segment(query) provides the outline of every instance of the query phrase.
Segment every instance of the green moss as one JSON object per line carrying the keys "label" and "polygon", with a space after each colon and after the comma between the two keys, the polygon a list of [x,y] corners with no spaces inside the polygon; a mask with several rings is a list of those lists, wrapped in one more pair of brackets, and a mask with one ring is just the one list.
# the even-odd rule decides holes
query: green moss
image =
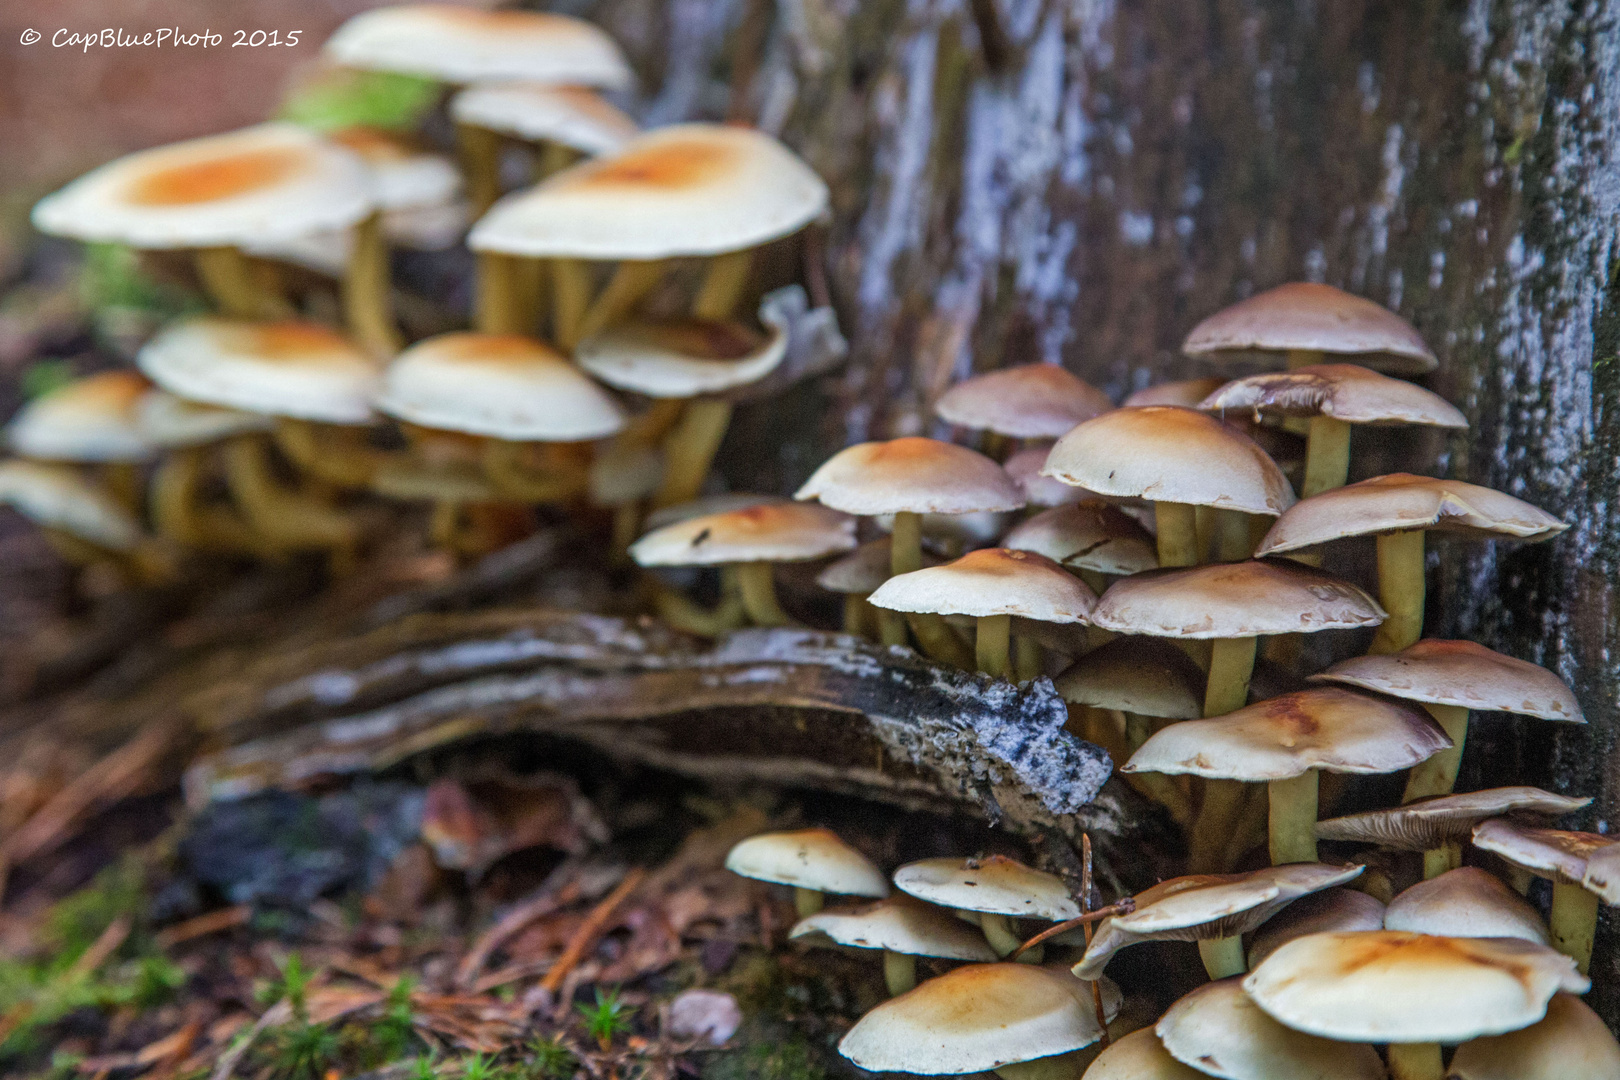
{"label": "green moss", "polygon": [[281,107],[280,118],[325,132],[359,125],[398,131],[413,129],[438,100],[440,85],[430,80],[399,74],[341,69],[324,73],[320,78],[304,83],[293,91]]}
{"label": "green moss", "polygon": [[745,1050],[718,1055],[709,1060],[701,1075],[706,1080],[823,1080],[827,1073],[816,1060],[813,1050],[802,1037],[794,1036],[783,1041],[758,1043]]}

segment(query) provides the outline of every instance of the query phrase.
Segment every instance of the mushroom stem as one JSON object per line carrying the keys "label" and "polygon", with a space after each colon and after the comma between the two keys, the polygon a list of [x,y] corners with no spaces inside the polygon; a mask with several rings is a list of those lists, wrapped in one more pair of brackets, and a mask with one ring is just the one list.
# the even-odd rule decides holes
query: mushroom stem
{"label": "mushroom stem", "polygon": [[475,308],[473,322],[475,329],[482,333],[501,334],[519,333],[533,329],[523,325],[521,314],[523,305],[521,298],[523,292],[519,259],[514,256],[484,251],[477,253]]}
{"label": "mushroom stem", "polygon": [[1410,772],[1402,801],[1406,803],[1425,797],[1448,794],[1453,791],[1468,732],[1469,710],[1465,707],[1450,705],[1426,704],[1425,707],[1444,730],[1453,744],[1450,749],[1443,750],[1413,768]]}
{"label": "mushroom stem", "polygon": [[1223,715],[1243,707],[1247,702],[1258,639],[1253,637],[1216,639],[1211,642],[1210,662],[1203,713],[1206,718]]}
{"label": "mushroom stem", "polygon": [[445,551],[454,551],[457,546],[461,517],[462,505],[457,501],[440,499],[433,504],[429,525],[429,537],[435,547]]}
{"label": "mushroom stem", "polygon": [[[1186,795],[1178,784],[1175,777],[1157,773],[1140,772],[1125,774],[1125,779],[1135,790],[1163,806],[1174,821],[1185,828],[1193,819],[1193,809]],[[1127,746],[1133,753],[1154,733],[1152,719],[1131,712],[1112,711],[1123,727]]]}
{"label": "mushroom stem", "polygon": [[336,510],[284,489],[273,475],[268,458],[268,444],[259,436],[247,436],[229,440],[223,448],[227,483],[235,500],[254,530],[278,546],[325,550],[331,553],[334,571],[340,570],[351,563],[358,538],[355,522]]}
{"label": "mushroom stem", "polygon": [[[1204,800],[1194,825],[1189,857],[1192,873],[1206,873],[1224,869],[1228,842],[1244,800],[1244,785],[1235,781],[1207,779],[1204,786]],[[1245,706],[1255,655],[1257,638],[1213,639],[1204,710],[1205,717],[1220,716]]]}
{"label": "mushroom stem", "polygon": [[894,515],[891,534],[891,577],[917,571],[922,567],[921,544],[921,514],[914,512],[901,511]]}
{"label": "mushroom stem", "polygon": [[1007,614],[982,616],[976,618],[976,665],[980,671],[998,678],[1006,678],[1009,672],[1011,616]]}
{"label": "mushroom stem", "polygon": [[[1000,913],[982,912],[979,915],[979,924],[988,943],[998,956],[1007,957],[1018,951],[1023,944],[1022,940],[1012,928],[1009,917]],[[1019,962],[1035,962],[1030,959],[1030,949],[1019,955]]]}
{"label": "mushroom stem", "polygon": [[1392,1080],[1443,1080],[1444,1074],[1440,1045],[1436,1043],[1396,1043],[1388,1045],[1388,1061]]}
{"label": "mushroom stem", "polygon": [[233,247],[196,248],[194,259],[195,267],[205,290],[224,314],[231,317],[249,319],[265,319],[286,317],[291,314],[291,308],[283,298],[266,291],[255,278],[252,265],[240,249]]}
{"label": "mushroom stem", "polygon": [[1251,533],[1249,521],[1250,515],[1242,511],[1220,509],[1215,511],[1216,517],[1215,524],[1216,560],[1222,562],[1241,562],[1252,558],[1254,546],[1250,539]]}
{"label": "mushroom stem", "polygon": [[1462,852],[1460,844],[1453,842],[1447,842],[1436,848],[1427,850],[1423,853],[1424,863],[1424,880],[1430,880],[1462,866]]}
{"label": "mushroom stem", "polygon": [[975,653],[941,615],[911,612],[905,619],[925,655],[939,663],[970,671],[976,667]]}
{"label": "mushroom stem", "polygon": [[369,486],[382,456],[364,443],[366,429],[317,424],[307,421],[280,417],[273,432],[277,446],[300,471],[338,487],[359,489]]}
{"label": "mushroom stem", "polygon": [[792,620],[780,606],[776,595],[772,566],[769,562],[758,561],[738,564],[735,568],[741,591],[743,606],[749,618],[755,625],[763,627],[781,627],[791,625]]}
{"label": "mushroom stem", "polygon": [[151,517],[158,533],[182,546],[200,550],[268,556],[273,553],[236,515],[224,508],[206,509],[198,505],[197,488],[206,462],[204,450],[199,446],[174,450],[154,471],[149,500]]}
{"label": "mushroom stem", "polygon": [[1549,923],[1553,946],[1576,961],[1580,972],[1584,975],[1589,971],[1598,913],[1599,897],[1578,884],[1567,884],[1554,881]]}
{"label": "mushroom stem", "polygon": [[797,915],[801,918],[806,918],[817,913],[823,909],[825,902],[825,894],[817,890],[798,887],[794,887],[794,904]]}
{"label": "mushroom stem", "polygon": [[1159,565],[1165,568],[1195,566],[1199,564],[1195,507],[1189,504],[1154,502],[1158,546]]}
{"label": "mushroom stem", "polygon": [[144,501],[143,480],[140,467],[135,462],[107,462],[100,467],[100,478],[110,495],[133,514],[139,516]]}
{"label": "mushroom stem", "polygon": [[1347,480],[1350,456],[1351,424],[1324,415],[1310,418],[1307,442],[1304,476],[1300,495],[1304,498],[1344,486]]}
{"label": "mushroom stem", "polygon": [[1216,511],[1214,507],[1203,505],[1194,506],[1195,565],[1209,561]]}
{"label": "mushroom stem", "polygon": [[391,275],[386,239],[383,232],[381,214],[373,213],[355,226],[342,291],[345,323],[351,336],[367,351],[378,358],[391,357],[403,347],[403,340],[394,322],[391,307]]}
{"label": "mushroom stem", "polygon": [[1197,942],[1199,952],[1209,978],[1214,981],[1245,973],[1247,966],[1240,934],[1226,937],[1202,939]]}
{"label": "mushroom stem", "polygon": [[632,500],[617,504],[612,509],[612,550],[615,561],[622,563],[627,556],[628,548],[638,536],[641,526],[640,501]]}
{"label": "mushroom stem", "polygon": [[522,462],[521,457],[526,444],[489,438],[485,441],[482,462],[485,475],[493,486],[503,495],[519,501],[537,503],[563,501],[576,495],[585,487],[587,480],[583,475],[544,475],[536,473]]}
{"label": "mushroom stem", "polygon": [[1369,650],[1372,655],[1396,653],[1416,642],[1421,637],[1425,604],[1425,534],[1422,529],[1377,536],[1377,561],[1381,603],[1389,616],[1379,627]]}
{"label": "mushroom stem", "polygon": [[589,307],[592,284],[590,268],[582,259],[558,258],[553,261],[553,319],[552,334],[555,341],[562,350],[571,353],[581,337],[579,331]]}
{"label": "mushroom stem", "polygon": [[706,637],[717,637],[744,624],[745,613],[739,588],[732,587],[736,578],[730,565],[720,567],[722,585],[720,601],[713,610],[706,609],[687,598],[684,593],[657,582],[653,597],[653,604],[660,618],[673,628]]}
{"label": "mushroom stem", "polygon": [[695,317],[716,320],[729,318],[736,309],[746,286],[755,255],[751,248],[715,256],[709,262],[703,280],[693,300],[691,312]]}
{"label": "mushroom stem", "polygon": [[571,147],[559,142],[548,140],[540,146],[536,161],[535,176],[536,182],[543,180],[575,163],[581,155]]}
{"label": "mushroom stem", "polygon": [[628,315],[638,302],[655,289],[662,280],[667,264],[661,260],[624,260],[617,265],[607,284],[592,302],[580,321],[577,331],[577,339],[582,340],[614,324]]}
{"label": "mushroom stem", "polygon": [[495,131],[467,124],[457,124],[456,132],[471,214],[474,219],[482,216],[499,197],[499,163],[501,136]]}
{"label": "mushroom stem", "polygon": [[1288,370],[1320,364],[1324,358],[1324,354],[1321,350],[1301,349],[1289,349],[1286,355],[1286,365]]}
{"label": "mushroom stem", "polygon": [[914,955],[884,950],[884,974],[886,986],[891,997],[898,996],[914,988],[916,984],[916,963]]}
{"label": "mushroom stem", "polygon": [[1299,776],[1271,781],[1268,786],[1270,809],[1269,824],[1270,852],[1273,865],[1318,861],[1315,828],[1318,814],[1319,778],[1316,770],[1308,769]]}
{"label": "mushroom stem", "polygon": [[728,429],[732,413],[731,402],[716,398],[694,398],[687,402],[680,419],[667,438],[665,444],[665,471],[659,488],[654,496],[653,505],[660,508],[690,501],[700,494],[714,458]]}
{"label": "mushroom stem", "polygon": [[1014,656],[1013,661],[1014,677],[1020,684],[1037,678],[1043,673],[1044,663],[1041,643],[1026,635],[1020,634],[1014,638]]}
{"label": "mushroom stem", "polygon": [[866,628],[865,598],[857,593],[848,593],[843,596],[842,631],[850,636],[863,636]]}

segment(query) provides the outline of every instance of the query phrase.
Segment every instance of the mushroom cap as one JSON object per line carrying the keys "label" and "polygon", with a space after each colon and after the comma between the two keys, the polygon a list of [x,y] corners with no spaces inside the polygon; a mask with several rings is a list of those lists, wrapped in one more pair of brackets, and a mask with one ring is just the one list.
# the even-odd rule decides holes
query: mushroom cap
{"label": "mushroom cap", "polygon": [[1582,886],[1611,906],[1620,906],[1620,846],[1612,845],[1593,852],[1587,859],[1587,865],[1581,881]]}
{"label": "mushroom cap", "polygon": [[387,212],[444,205],[456,197],[462,185],[461,176],[454,162],[442,155],[422,152],[392,133],[368,126],[353,126],[327,132],[328,139],[358,155],[369,170],[378,206]]}
{"label": "mushroom cap", "polygon": [[328,56],[347,67],[405,73],[457,84],[524,79],[553,84],[571,84],[619,89],[630,87],[634,78],[617,44],[595,24],[565,15],[513,10],[490,11],[451,4],[412,4],[381,8],[355,15],[337,29],[322,47]]}
{"label": "mushroom cap", "polygon": [[794,495],[797,500],[816,499],[833,508],[858,515],[871,516],[904,512],[958,514],[1019,509],[1024,499],[1003,469],[988,457],[961,446],[921,437],[906,437],[883,442],[867,442],[845,448],[823,463]]}
{"label": "mushroom cap", "polygon": [[1468,422],[1461,412],[1438,395],[1407,381],[1386,376],[1356,364],[1324,364],[1249,376],[1230,382],[1208,396],[1198,407],[1210,411],[1250,411],[1256,416],[1303,417],[1322,416],[1353,424],[1376,425],[1423,425],[1465,430]]}
{"label": "mushroom cap", "polygon": [[1136,497],[1157,501],[1210,506],[1276,517],[1293,504],[1296,498],[1286,478],[1272,459],[1247,435],[1207,413],[1171,406],[1147,406],[1115,409],[1076,426],[1054,445],[1041,474],[1112,497]]}
{"label": "mushroom cap", "polygon": [[1205,675],[1184,650],[1157,638],[1121,636],[1079,657],[1053,681],[1059,694],[1069,703],[1133,713],[1141,716],[1178,720],[1199,719],[1202,715]]}
{"label": "mushroom cap", "polygon": [[1041,475],[1051,446],[1050,442],[1040,440],[1010,455],[1003,463],[1004,469],[1023,493],[1029,507],[1054,507],[1090,499],[1101,499],[1096,493]]}
{"label": "mushroom cap", "polygon": [[1363,866],[1340,867],[1314,863],[1295,863],[1236,874],[1200,874],[1167,879],[1136,895],[1134,912],[1110,916],[1100,922],[1081,961],[1074,966],[1073,973],[1083,979],[1096,979],[1117,950],[1147,940],[1197,941],[1237,936],[1251,931],[1298,898],[1337,886],[1358,877]]}
{"label": "mushroom cap", "polygon": [[1437,796],[1391,807],[1320,821],[1315,828],[1319,839],[1371,843],[1398,850],[1427,851],[1449,842],[1468,841],[1475,825],[1486,819],[1512,813],[1524,813],[1552,817],[1569,813],[1587,806],[1592,799],[1562,796],[1530,786],[1509,786],[1466,793]]}
{"label": "mushroom cap", "polygon": [[755,247],[797,231],[825,212],[829,191],[819,176],[777,140],[752,128],[694,123],[655,129],[630,140],[615,153],[567,168],[532,188],[505,196],[476,224],[468,239],[473,249],[533,257],[570,257],[586,259],[649,259],[716,254]]}
{"label": "mushroom cap", "polygon": [[1260,542],[1256,555],[1281,554],[1345,538],[1417,530],[1435,530],[1478,538],[1540,540],[1562,533],[1569,526],[1538,508],[1504,493],[1459,481],[1396,473],[1330,490],[1300,502],[1282,515]]}
{"label": "mushroom cap", "polygon": [[1098,499],[1057,506],[1034,515],[1016,526],[1001,539],[1002,547],[1037,553],[1064,566],[1118,575],[1129,575],[1159,568],[1155,539],[1134,519],[1116,507]]}
{"label": "mushroom cap", "polygon": [[1186,721],[1163,728],[1148,739],[1120,771],[1151,772],[1261,782],[1292,778],[1311,770],[1358,774],[1389,773],[1414,766],[1453,744],[1440,727],[1423,711],[1401,702],[1371,697],[1335,687],[1299,691],[1274,697],[1212,719]]}
{"label": "mushroom cap", "polygon": [[24,517],[42,527],[58,529],[103,548],[115,551],[130,551],[139,544],[141,537],[140,525],[127,509],[85,481],[71,467],[13,460],[0,463],[0,504],[11,506]]}
{"label": "mushroom cap", "polygon": [[1057,364],[1037,363],[1005,368],[970,378],[951,386],[935,403],[934,413],[948,423],[975,430],[986,430],[1016,438],[1058,438],[1080,423],[1113,409],[1113,403],[1103,392]]}
{"label": "mushroom cap", "polygon": [[645,529],[649,531],[692,518],[766,504],[778,504],[790,501],[780,496],[738,492],[728,492],[704,496],[682,503],[660,508],[649,513],[644,522]]}
{"label": "mushroom cap", "polygon": [[152,387],[137,371],[115,370],[79,378],[38,397],[22,408],[6,428],[7,441],[13,451],[28,458],[81,463],[136,462],[152,458],[155,447],[138,425],[138,405]]}
{"label": "mushroom cap", "polygon": [[1062,878],[1034,869],[1006,856],[994,855],[975,859],[931,858],[904,865],[894,873],[894,887],[920,900],[950,908],[1062,922],[1079,916],[1082,912]]}
{"label": "mushroom cap", "polygon": [[776,326],[763,335],[736,322],[691,318],[656,320],[640,320],[616,325],[582,341],[575,351],[575,361],[586,371],[611,386],[655,398],[680,399],[727,390],[758,381],[779,366],[786,354],[788,341],[784,327]]}
{"label": "mushroom cap", "polygon": [[1252,560],[1244,562],[1152,571],[1115,581],[1104,593],[1092,615],[1093,624],[1118,633],[1194,639],[1220,639],[1374,626],[1384,621],[1386,613],[1363,589],[1321,572],[1286,560]]}
{"label": "mushroom cap", "polygon": [[153,445],[169,449],[175,449],[205,445],[238,435],[271,430],[274,426],[272,418],[242,410],[192,402],[164,390],[150,389],[139,400],[136,410],[138,427],[143,437]]}
{"label": "mushroom cap", "polygon": [[1394,896],[1386,910],[1384,929],[1449,937],[1513,937],[1546,945],[1550,943],[1547,925],[1541,916],[1525,899],[1494,876],[1476,867],[1461,867],[1419,883]]}
{"label": "mushroom cap", "polygon": [[809,828],[795,831],[764,833],[743,840],[730,849],[725,862],[726,868],[742,876],[821,892],[882,898],[889,895],[889,881],[870,860],[825,828]]}
{"label": "mushroom cap", "polygon": [[[879,587],[891,576],[892,558],[892,539],[885,536],[859,545],[849,554],[831,563],[821,571],[816,580],[820,587],[829,591],[843,594],[868,595]],[[938,561],[924,552],[923,566],[937,565]]]}
{"label": "mushroom cap", "polygon": [[1378,1054],[1371,1045],[1338,1042],[1284,1027],[1260,1008],[1245,992],[1238,977],[1207,983],[1178,1000],[1161,1016],[1154,1029],[1167,1053],[1207,1075],[1228,1080],[1271,1080],[1278,1077],[1309,1077],[1313,1080],[1385,1080],[1386,1070]]}
{"label": "mushroom cap", "polygon": [[1132,393],[1121,402],[1121,407],[1138,407],[1156,405],[1198,408],[1203,401],[1225,384],[1228,380],[1218,377],[1209,377],[1154,384]]}
{"label": "mushroom cap", "polygon": [[1284,284],[1236,303],[1199,322],[1181,346],[1185,355],[1215,359],[1250,359],[1245,354],[1304,350],[1335,354],[1363,355],[1368,365],[1397,373],[1420,374],[1438,367],[1437,359],[1411,324],[1380,305],[1324,284],[1297,282]]}
{"label": "mushroom cap", "polygon": [[1360,656],[1338,662],[1325,671],[1309,677],[1311,681],[1339,682],[1419,702],[1462,707],[1470,710],[1497,711],[1581,723],[1586,722],[1578,701],[1568,686],[1552,672],[1536,664],[1503,655],[1473,642],[1424,638],[1395,654]]}
{"label": "mushroom cap", "polygon": [[614,152],[640,132],[634,120],[585,86],[514,81],[494,83],[479,83],[459,92],[450,102],[450,114],[456,122],[495,131],[528,141],[557,143],[593,156]]}
{"label": "mushroom cap", "polygon": [[[1473,828],[1472,842],[1475,847],[1496,854],[1513,865],[1559,884],[1585,885],[1589,871],[1589,863],[1593,856],[1620,843],[1611,837],[1593,833],[1538,828],[1521,825],[1507,818],[1499,817],[1482,821]],[[1603,897],[1611,905],[1620,896]]]}
{"label": "mushroom cap", "polygon": [[1377,930],[1384,928],[1385,905],[1377,898],[1355,888],[1335,887],[1306,896],[1291,904],[1268,921],[1252,935],[1248,952],[1249,968],[1253,969],[1284,943],[1314,933]]}
{"label": "mushroom cap", "polygon": [[358,155],[292,123],[272,123],[133,153],[94,170],[37,203],[31,219],[42,232],[85,240],[113,242],[149,249],[228,246],[345,228],[371,214],[375,204],[372,179]]}
{"label": "mushroom cap", "polygon": [[1206,1074],[1182,1064],[1168,1053],[1152,1027],[1139,1029],[1114,1041],[1099,1054],[1084,1074],[1084,1080],[1201,1080]]}
{"label": "mushroom cap", "polygon": [[895,611],[983,616],[1008,615],[1045,622],[1066,623],[1085,622],[1097,598],[1085,583],[1048,558],[1032,552],[987,547],[946,564],[892,577],[869,596],[870,604]]}
{"label": "mushroom cap", "polygon": [[1548,1003],[1545,1019],[1517,1031],[1470,1040],[1457,1050],[1449,1065],[1448,1080],[1613,1080],[1620,1075],[1620,1045],[1601,1018],[1579,998],[1569,993],[1558,993]]}
{"label": "mushroom cap", "polygon": [[188,400],[252,412],[336,424],[361,424],[373,419],[371,403],[383,376],[379,365],[350,341],[324,325],[305,322],[253,322],[202,316],[172,324],[151,338],[137,355],[137,366],[160,387]]}
{"label": "mushroom cap", "polygon": [[[1063,971],[1020,962],[964,966],[879,1005],[860,1019],[839,1043],[839,1053],[860,1067],[875,1072],[899,1071],[927,1075],[969,1074],[1068,1052],[1093,1044],[1101,1037],[1089,988]],[[1117,1013],[1119,1000],[1117,989],[1105,994],[1105,1014]]]}
{"label": "mushroom cap", "polygon": [[633,543],[628,551],[640,566],[703,566],[730,563],[807,561],[854,549],[856,518],[816,504],[773,502],[689,519],[651,531]]}
{"label": "mushroom cap", "polygon": [[603,438],[623,429],[626,414],[612,396],[551,348],[537,340],[516,335],[452,332],[421,341],[400,353],[388,367],[376,402],[380,411],[415,424],[511,441],[572,442]]}
{"label": "mushroom cap", "polygon": [[1458,1042],[1526,1027],[1542,1018],[1550,998],[1559,990],[1584,994],[1591,983],[1576,970],[1575,961],[1547,947],[1517,938],[1454,938],[1388,931],[1313,934],[1285,944],[1243,980],[1244,988],[1264,1010],[1288,1027],[1329,1038],[1373,1043]]}
{"label": "mushroom cap", "polygon": [[899,953],[988,963],[999,958],[980,932],[948,911],[916,900],[908,896],[900,895],[869,903],[827,909],[799,921],[790,931],[790,939],[828,939],[835,944],[866,949],[879,949]]}

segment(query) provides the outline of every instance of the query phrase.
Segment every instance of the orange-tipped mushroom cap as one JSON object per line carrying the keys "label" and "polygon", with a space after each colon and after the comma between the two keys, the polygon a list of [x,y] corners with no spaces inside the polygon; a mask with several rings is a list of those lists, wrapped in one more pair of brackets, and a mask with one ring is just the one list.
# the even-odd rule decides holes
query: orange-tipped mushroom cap
{"label": "orange-tipped mushroom cap", "polygon": [[999,957],[980,932],[947,910],[902,895],[868,903],[827,909],[800,920],[790,931],[789,938],[814,943],[818,940],[855,948],[880,949],[896,953],[980,962],[994,962]]}
{"label": "orange-tipped mushroom cap", "polygon": [[809,828],[795,831],[759,834],[741,841],[730,849],[725,862],[726,869],[745,877],[827,893],[883,898],[890,894],[889,881],[870,860],[826,828]]}
{"label": "orange-tipped mushroom cap", "polygon": [[1291,904],[1255,931],[1250,940],[1248,956],[1250,970],[1256,967],[1273,952],[1287,942],[1310,934],[1331,932],[1379,930],[1384,928],[1385,904],[1375,897],[1352,887],[1335,887],[1306,896]]}
{"label": "orange-tipped mushroom cap", "polygon": [[989,548],[974,551],[950,563],[892,577],[868,597],[873,606],[899,611],[978,616],[1011,615],[1043,622],[1070,623],[1084,622],[1097,599],[1086,584],[1046,557],[1026,551]]}
{"label": "orange-tipped mushroom cap", "polygon": [[630,555],[642,566],[689,566],[761,561],[778,562],[813,560],[855,548],[855,518],[822,506],[778,501],[694,518],[659,528],[639,538],[630,548]]}
{"label": "orange-tipped mushroom cap", "polygon": [[858,515],[871,516],[904,512],[958,514],[1019,509],[1023,504],[1022,496],[1000,465],[981,454],[957,445],[919,437],[908,437],[882,442],[868,442],[845,448],[820,466],[794,496],[798,500],[816,499],[833,508]]}
{"label": "orange-tipped mushroom cap", "polygon": [[1373,626],[1382,622],[1387,614],[1360,587],[1286,560],[1262,560],[1142,573],[1117,581],[1106,590],[1092,614],[1093,624],[1118,633],[1194,639],[1219,639]]}
{"label": "orange-tipped mushroom cap", "polygon": [[1334,1041],[1287,1028],[1260,1009],[1243,991],[1239,978],[1228,978],[1202,985],[1173,1004],[1154,1026],[1166,1050],[1179,1061],[1197,1067],[1202,1073],[1227,1080],[1269,1080],[1286,1077],[1310,1077],[1314,1080],[1386,1080],[1385,1066],[1373,1046]]}
{"label": "orange-tipped mushroom cap", "polygon": [[687,318],[662,320],[640,320],[616,325],[579,343],[574,358],[583,369],[611,386],[655,398],[680,399],[723,391],[758,381],[779,366],[787,353],[787,333],[780,325],[762,335],[736,322]]}
{"label": "orange-tipped mushroom cap", "polygon": [[1326,285],[1296,281],[1273,288],[1227,307],[1197,324],[1182,345],[1184,354],[1218,360],[1248,360],[1258,354],[1280,358],[1279,354],[1298,350],[1360,357],[1370,366],[1399,373],[1418,374],[1435,369],[1438,361],[1414,328],[1399,316],[1376,303]]}
{"label": "orange-tipped mushroom cap", "polygon": [[151,384],[137,372],[123,370],[100,373],[74,380],[39,397],[21,409],[6,428],[6,437],[11,449],[22,456],[42,460],[84,463],[137,462],[153,457],[156,447],[139,425],[139,405],[151,389]]}

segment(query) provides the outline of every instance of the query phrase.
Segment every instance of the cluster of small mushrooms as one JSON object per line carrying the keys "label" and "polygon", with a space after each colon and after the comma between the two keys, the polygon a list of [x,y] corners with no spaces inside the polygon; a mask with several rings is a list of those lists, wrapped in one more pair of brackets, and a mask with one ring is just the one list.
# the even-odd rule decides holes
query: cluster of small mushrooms
{"label": "cluster of small mushrooms", "polygon": [[[1077,733],[1108,749],[1127,783],[1186,833],[1190,873],[1096,911],[1062,879],[1002,857],[915,862],[892,878],[824,829],[755,837],[731,852],[734,871],[797,888],[800,940],[881,950],[892,999],[860,1020],[840,1048],[871,1070],[1020,1077],[1508,1079],[1620,1077],[1620,1046],[1582,1001],[1599,903],[1620,904],[1620,847],[1605,836],[1545,827],[1589,802],[1523,786],[1453,794],[1472,710],[1583,723],[1575,697],[1554,673],[1469,642],[1423,639],[1426,534],[1499,542],[1547,540],[1567,526],[1513,496],[1458,481],[1400,472],[1347,484],[1357,425],[1467,426],[1459,410],[1407,379],[1437,365],[1415,329],[1381,306],[1320,284],[1291,283],[1246,299],[1199,324],[1183,346],[1189,356],[1265,373],[1148,386],[1120,404],[1054,364],[1016,366],[959,382],[934,403],[942,427],[973,434],[978,448],[917,436],[850,446],[820,466],[793,499],[714,493],[710,469],[740,390],[769,376],[788,354],[793,297],[759,296],[759,252],[825,216],[829,192],[814,172],[773,138],[746,127],[691,123],[644,131],[603,97],[631,85],[629,65],[600,29],[564,15],[407,5],[357,15],[324,46],[337,65],[430,77],[450,86],[460,165],[396,134],[270,124],[134,154],[93,171],[37,204],[34,223],[50,234],[186,254],[216,311],[163,327],[137,353],[137,369],[89,376],[34,400],[10,423],[0,498],[37,523],[67,559],[135,583],[165,580],[193,553],[273,560],[318,551],[341,573],[367,540],[367,499],[431,504],[429,541],[459,556],[486,554],[522,535],[534,506],[598,507],[614,548],[645,568],[648,600],[669,623],[701,635],[795,623],[776,593],[776,564],[823,561],[817,584],[843,597],[844,631],[1000,680],[1052,677]],[[472,329],[405,342],[390,287],[389,248],[453,246],[463,234],[478,263]],[[1152,1028],[1120,1031],[1121,995],[1102,970],[1120,948],[1145,940],[1195,941],[1212,982],[1177,1002]],[[1301,635],[1332,630],[1371,632],[1370,650],[1309,675],[1299,689],[1251,702],[1257,659],[1300,675]],[[1345,792],[1341,775],[1407,773],[1402,805],[1318,820]],[[1366,538],[1376,544],[1377,598],[1322,565]],[[718,601],[700,604],[673,582],[694,567],[718,569]],[[917,985],[917,955],[963,964]],[[874,899],[821,911],[823,893]],[[1054,924],[1033,946],[1021,938],[1035,920]],[[1236,871],[1269,845],[1270,867]],[[516,162],[533,182],[506,192]]]}

